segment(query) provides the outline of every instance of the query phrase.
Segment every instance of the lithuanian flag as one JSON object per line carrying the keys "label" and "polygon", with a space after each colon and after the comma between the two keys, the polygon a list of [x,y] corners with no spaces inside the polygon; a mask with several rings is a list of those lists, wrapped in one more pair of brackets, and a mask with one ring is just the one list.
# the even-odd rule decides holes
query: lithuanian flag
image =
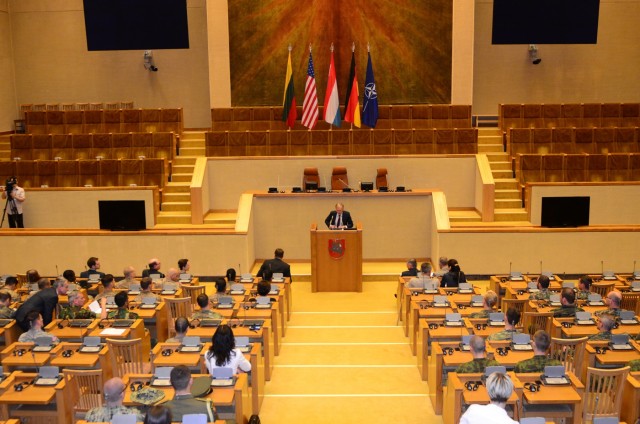
{"label": "lithuanian flag", "polygon": [[291,57],[291,47],[289,47],[289,51],[285,84],[284,91],[282,121],[286,123],[289,128],[293,128],[297,115],[296,105],[292,72]]}

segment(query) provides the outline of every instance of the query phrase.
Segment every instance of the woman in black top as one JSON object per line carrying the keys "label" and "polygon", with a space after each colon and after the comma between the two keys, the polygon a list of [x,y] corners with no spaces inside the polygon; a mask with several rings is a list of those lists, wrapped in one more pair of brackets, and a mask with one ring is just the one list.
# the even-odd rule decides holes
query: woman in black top
{"label": "woman in black top", "polygon": [[455,259],[451,259],[448,261],[449,271],[443,275],[441,282],[440,287],[458,287],[459,283],[465,283],[466,279],[465,275],[460,269],[459,263]]}

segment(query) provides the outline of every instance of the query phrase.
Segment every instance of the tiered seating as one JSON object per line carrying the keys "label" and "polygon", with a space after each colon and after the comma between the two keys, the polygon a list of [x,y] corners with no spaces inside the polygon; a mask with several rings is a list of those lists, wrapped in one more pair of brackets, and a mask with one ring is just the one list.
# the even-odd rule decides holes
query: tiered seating
{"label": "tiered seating", "polygon": [[70,110],[90,110],[113,109],[134,109],[134,101],[117,101],[115,102],[109,102],[103,103],[103,102],[69,103],[64,103],[60,104],[56,103],[52,104],[20,104],[20,111],[23,113],[27,111],[31,111],[50,110],[54,111],[61,110],[65,111]]}
{"label": "tiered seating", "polygon": [[84,110],[37,110],[25,111],[26,132],[34,134],[50,134],[128,132],[173,132],[179,135],[183,130],[183,114],[182,109],[162,109],[106,109]]}
{"label": "tiered seating", "polygon": [[477,154],[477,129],[468,128],[464,129],[456,128],[454,129],[364,129],[304,130],[290,130],[209,131],[205,133],[206,156],[268,156],[333,155],[370,155],[395,154]]}
{"label": "tiered seating", "polygon": [[504,132],[509,128],[540,128],[563,127],[633,127],[640,126],[640,103],[580,103],[576,104],[499,104],[499,126]]}
{"label": "tiered seating", "polygon": [[[379,105],[379,118],[376,129],[401,129],[450,128],[471,128],[471,105],[434,105],[424,104],[422,105]],[[249,131],[283,130],[288,129],[282,119],[282,106],[279,107],[252,107],[217,108],[211,109],[212,130]],[[326,130],[330,128],[329,124],[320,119],[313,130]],[[293,130],[305,130],[298,119]],[[343,128],[350,128],[350,123],[342,122]],[[323,117],[323,106],[319,107],[319,116]],[[298,117],[302,117],[302,108],[298,106]],[[344,116],[344,108],[341,106],[341,116]]]}
{"label": "tiered seating", "polygon": [[143,132],[141,133],[104,133],[82,134],[14,134],[10,136],[11,152],[11,157],[26,160],[50,160],[58,158],[66,160],[77,159],[93,159],[99,157],[106,159],[136,159],[140,157],[164,159],[171,160],[174,155],[176,143],[176,135],[171,132]]}
{"label": "tiered seating", "polygon": [[556,127],[554,128],[510,128],[507,132],[507,142],[512,157],[518,154],[575,153],[599,154],[614,153],[640,153],[640,147],[638,143],[640,136],[640,129],[636,127],[606,127],[576,128]]}
{"label": "tiered seating", "polygon": [[516,158],[516,176],[521,184],[533,182],[594,182],[617,181],[640,181],[640,153],[611,153],[607,154],[518,154]]}
{"label": "tiered seating", "polygon": [[44,185],[51,187],[113,186],[127,186],[133,184],[143,186],[151,186],[156,185],[161,188],[165,185],[165,159],[106,159],[102,160],[34,160],[0,161],[0,174],[17,176],[22,187],[39,187]]}

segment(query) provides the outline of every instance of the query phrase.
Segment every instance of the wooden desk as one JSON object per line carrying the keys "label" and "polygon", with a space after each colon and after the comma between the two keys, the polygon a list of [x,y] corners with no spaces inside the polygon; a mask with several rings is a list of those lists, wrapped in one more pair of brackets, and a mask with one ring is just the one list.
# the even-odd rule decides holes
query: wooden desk
{"label": "wooden desk", "polygon": [[6,346],[10,345],[18,340],[19,336],[22,331],[14,319],[11,323],[4,327],[0,328],[0,344]]}
{"label": "wooden desk", "polygon": [[132,301],[130,305],[134,306],[133,311],[139,315],[139,318],[143,319],[145,327],[149,330],[151,338],[155,339],[159,343],[163,342],[167,339],[168,329],[166,307],[166,302],[159,302],[154,309],[140,308],[138,304]]}
{"label": "wooden desk", "polygon": [[[272,324],[271,328],[273,340],[274,355],[278,357],[281,343],[281,332],[278,325],[278,320],[280,307],[279,302],[271,302],[272,308],[270,309],[259,309],[253,308],[239,312],[237,317],[242,319],[257,320],[255,319],[270,320]],[[234,334],[235,336],[235,329]]]}
{"label": "wooden desk", "polygon": [[[70,417],[65,404],[65,380],[63,379],[55,386],[39,386],[29,385],[25,386],[23,390],[18,392],[14,389],[14,384],[30,381],[37,377],[37,373],[24,373],[20,371],[16,371],[0,384],[6,389],[0,396],[0,414],[4,417],[10,417],[28,420],[28,422],[45,422],[61,424],[65,424],[71,422]],[[29,404],[28,408],[22,407],[18,408],[16,407]]]}
{"label": "wooden desk", "polygon": [[[203,344],[201,350],[198,352],[192,352],[186,353],[178,351],[178,348],[182,345],[179,343],[159,343],[151,350],[151,356],[152,372],[158,367],[173,367],[179,365],[184,365],[190,368],[192,373],[206,374],[207,371],[203,361],[203,356],[208,348],[206,344]],[[162,351],[169,349],[172,351],[171,355],[167,356],[162,355]]]}
{"label": "wooden desk", "polygon": [[[559,335],[563,338],[577,338],[594,335],[598,333],[597,325],[574,325],[568,328],[562,326],[562,322],[574,322],[574,318],[554,318],[552,322],[552,337],[559,337]],[[621,324],[617,329],[615,327],[612,331],[613,334],[636,334],[640,333],[640,324],[624,325]]]}
{"label": "wooden desk", "polygon": [[[30,351],[34,346],[33,342],[26,343],[14,342],[13,344],[4,348],[0,354],[1,362],[5,371],[12,371],[18,368],[23,368],[34,369],[41,366],[48,365],[51,357],[50,352],[38,352],[34,353]],[[19,349],[24,349],[25,353],[21,356],[17,356],[12,353]]]}
{"label": "wooden desk", "polygon": [[596,353],[596,347],[608,346],[608,342],[604,341],[589,341],[586,345],[587,363],[589,367],[600,368],[620,368],[625,366],[630,361],[640,359],[640,346],[637,342],[631,341],[630,342],[634,350],[608,350],[604,353],[600,354]]}
{"label": "wooden desk", "polygon": [[635,371],[630,373],[629,374],[625,382],[622,395],[623,397],[620,419],[629,423],[635,423],[638,418],[640,418],[640,371]]}
{"label": "wooden desk", "polygon": [[[112,376],[111,364],[109,358],[109,350],[106,343],[98,353],[84,353],[77,351],[83,344],[81,343],[62,342],[54,348],[50,354],[50,365],[57,366],[62,370],[67,369],[101,369],[103,374],[103,382]],[[69,357],[65,357],[61,354],[66,350],[70,350],[74,353]]]}
{"label": "wooden desk", "polygon": [[443,322],[446,314],[454,312],[453,306],[450,302],[450,307],[433,307],[425,306],[425,302],[413,301],[411,302],[409,319],[407,320],[408,328],[409,342],[412,354],[416,355],[416,343],[417,339],[418,323],[420,319],[434,320],[438,320],[438,322]]}
{"label": "wooden desk", "polygon": [[[571,385],[563,386],[547,386],[541,385],[540,391],[534,392],[525,389],[521,389],[521,393],[523,404],[526,403],[533,405],[568,405],[571,409],[573,423],[578,424],[582,422],[582,398],[584,394],[584,386],[580,380],[571,372],[567,372],[566,375],[571,380]],[[540,379],[540,373],[515,374],[519,387],[523,387],[526,382],[534,382]],[[533,416],[538,416],[534,410],[528,415]]]}
{"label": "wooden desk", "polygon": [[[471,361],[473,358],[469,351],[461,351],[458,342],[432,342],[430,359],[428,365],[429,370],[428,374],[433,376],[427,380],[429,391],[429,396],[436,415],[442,415],[444,392],[444,387],[448,373],[454,371],[461,364]],[[454,348],[453,355],[443,355],[443,348]],[[422,379],[426,381],[426,372]]]}
{"label": "wooden desk", "polygon": [[416,358],[419,371],[423,380],[428,380],[429,372],[428,362],[431,342],[460,342],[463,335],[469,334],[467,329],[463,326],[459,327],[439,327],[436,329],[429,329],[429,320],[422,319],[419,323],[417,346],[417,353]]}
{"label": "wooden desk", "polygon": [[[216,388],[206,397],[212,399],[213,404],[217,407],[222,406],[233,407],[234,411],[234,418],[237,423],[247,423],[251,413],[251,407],[248,390],[246,374],[241,373],[238,376],[236,383],[233,387],[224,387]],[[140,406],[131,400],[131,391],[129,387],[129,382],[141,382],[145,383],[151,381],[152,374],[126,374],[123,379],[126,385],[125,395],[123,404],[127,406]],[[167,401],[173,399],[174,395],[174,388],[170,387],[156,387],[165,392],[165,397],[162,401]],[[194,378],[203,375],[193,374]],[[230,417],[219,417],[222,418],[232,418]]]}
{"label": "wooden desk", "polygon": [[113,329],[110,326],[113,320],[102,320],[101,323],[110,327],[104,328],[100,328],[100,326],[89,332],[88,336],[100,337],[103,343],[106,343],[106,338],[117,339],[133,339],[140,338],[142,341],[143,358],[148,358],[150,353],[150,342],[148,333],[145,333],[145,328],[143,319],[139,318],[134,321],[130,328],[115,328],[123,330],[122,334],[110,335],[107,331]]}
{"label": "wooden desk", "polygon": [[[55,336],[61,341],[76,342],[82,342],[83,338],[98,327],[100,320],[95,318],[88,327],[71,327],[68,320],[55,319],[50,324],[45,327],[45,331]],[[62,325],[64,327],[59,329],[58,324]]]}

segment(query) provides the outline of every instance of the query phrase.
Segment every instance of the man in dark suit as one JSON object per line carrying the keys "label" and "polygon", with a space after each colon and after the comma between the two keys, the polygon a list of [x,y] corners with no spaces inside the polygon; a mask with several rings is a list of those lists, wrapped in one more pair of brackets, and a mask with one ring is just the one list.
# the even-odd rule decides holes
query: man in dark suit
{"label": "man in dark suit", "polygon": [[98,271],[100,268],[100,262],[98,258],[96,257],[90,257],[87,261],[87,266],[89,269],[80,273],[80,278],[84,279],[88,279],[90,274],[99,274],[100,278],[100,279],[104,277],[105,273]]}
{"label": "man in dark suit", "polygon": [[46,288],[39,291],[25,301],[18,309],[15,316],[17,322],[23,330],[27,331],[29,328],[29,323],[25,320],[30,311],[38,311],[41,315],[43,319],[43,327],[47,325],[52,321],[53,313],[58,303],[58,295],[67,295],[68,287],[68,282],[63,278],[58,278],[54,284],[54,287]]}
{"label": "man in dark suit", "polygon": [[402,272],[401,275],[403,277],[417,277],[418,273],[417,268],[417,263],[416,259],[411,258],[413,259],[410,259],[406,262],[407,270]]}
{"label": "man in dark suit", "polygon": [[159,259],[155,258],[153,258],[149,260],[149,266],[148,268],[143,270],[142,275],[143,278],[148,277],[154,274],[159,274],[161,279],[162,278],[166,278],[164,274],[160,272],[161,263]]}
{"label": "man in dark suit", "polygon": [[335,206],[335,210],[330,212],[325,221],[326,226],[330,229],[348,229],[353,228],[353,222],[349,212],[344,210],[344,205],[338,202]]}
{"label": "man in dark suit", "polygon": [[257,274],[257,276],[263,278],[265,271],[271,271],[271,274],[276,273],[282,273],[284,277],[288,277],[291,278],[290,265],[283,261],[284,250],[280,248],[277,248],[274,253],[274,259],[264,261]]}

